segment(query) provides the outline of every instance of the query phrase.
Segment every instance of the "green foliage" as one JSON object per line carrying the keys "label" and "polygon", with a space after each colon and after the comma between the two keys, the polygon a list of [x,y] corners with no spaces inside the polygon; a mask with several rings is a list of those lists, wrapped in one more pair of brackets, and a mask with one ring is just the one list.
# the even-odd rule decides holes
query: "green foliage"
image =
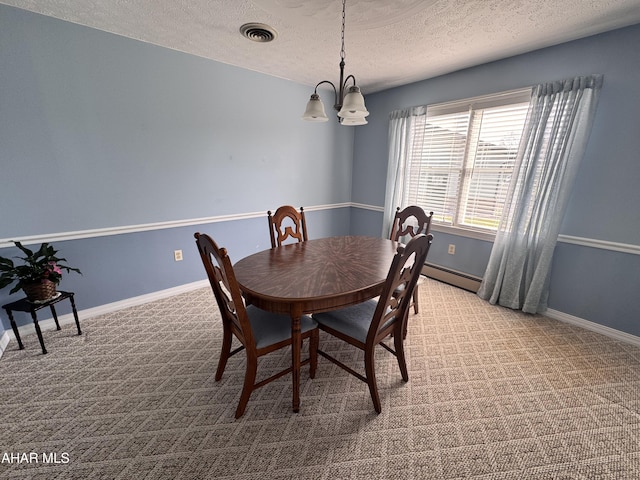
{"label": "green foliage", "polygon": [[51,281],[57,285],[60,281],[64,269],[68,273],[72,271],[81,274],[80,270],[62,263],[67,261],[65,258],[57,257],[57,250],[47,243],[43,243],[37,251],[30,250],[18,242],[13,243],[26,255],[22,257],[13,257],[23,261],[17,264],[10,258],[0,257],[0,289],[4,288],[17,281],[15,286],[11,289],[10,294],[17,292],[26,285],[39,283],[45,280]]}

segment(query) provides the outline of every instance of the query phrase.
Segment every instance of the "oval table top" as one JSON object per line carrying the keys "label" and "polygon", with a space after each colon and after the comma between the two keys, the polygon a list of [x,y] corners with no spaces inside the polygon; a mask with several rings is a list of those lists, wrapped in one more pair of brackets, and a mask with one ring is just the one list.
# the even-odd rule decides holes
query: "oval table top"
{"label": "oval table top", "polygon": [[387,239],[362,236],[339,236],[311,240],[281,246],[253,254],[238,261],[234,266],[236,278],[247,301],[260,308],[281,313],[290,313],[294,305],[304,313],[324,311],[361,302],[379,295],[396,251],[398,243]]}

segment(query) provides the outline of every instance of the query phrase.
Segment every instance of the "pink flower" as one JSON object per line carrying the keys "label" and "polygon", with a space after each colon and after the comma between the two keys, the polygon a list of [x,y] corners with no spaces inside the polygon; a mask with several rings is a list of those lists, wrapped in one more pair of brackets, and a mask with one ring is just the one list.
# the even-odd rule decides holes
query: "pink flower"
{"label": "pink flower", "polygon": [[49,261],[50,270],[55,273],[60,275],[62,274],[62,270],[57,266],[56,262],[52,261],[50,263]]}

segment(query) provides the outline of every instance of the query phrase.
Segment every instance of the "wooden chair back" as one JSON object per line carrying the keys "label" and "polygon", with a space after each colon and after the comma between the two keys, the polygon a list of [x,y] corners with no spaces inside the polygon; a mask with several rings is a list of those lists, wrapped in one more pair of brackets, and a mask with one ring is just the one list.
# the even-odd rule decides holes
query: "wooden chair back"
{"label": "wooden chair back", "polygon": [[[288,315],[261,310],[251,305],[245,306],[239,284],[226,249],[220,247],[206,234],[195,233],[196,243],[221,314],[223,327],[223,337],[220,356],[215,377],[215,381],[221,381],[228,359],[243,350],[246,354],[246,366],[242,392],[236,409],[235,418],[242,416],[253,391],[293,371],[294,367],[290,366],[257,382],[258,358],[271,352],[291,345],[291,320]],[[317,351],[319,340],[319,334],[316,322],[306,315],[300,319],[301,339],[310,339],[309,350],[309,358],[299,363],[303,365],[310,364],[310,377],[314,379],[317,362]],[[240,341],[241,345],[232,350],[233,336]]]}
{"label": "wooden chair back", "polygon": [[286,205],[278,208],[272,216],[272,211],[268,211],[268,217],[271,245],[274,248],[281,245],[290,238],[298,242],[308,241],[306,222],[303,206],[298,212],[293,206]]}
{"label": "wooden chair back", "polygon": [[396,339],[404,337],[403,332],[408,310],[411,302],[411,295],[417,282],[431,245],[433,238],[431,234],[418,234],[405,245],[399,245],[388,274],[382,293],[380,297],[367,335],[366,348],[372,348],[392,333]]}
{"label": "wooden chair back", "polygon": [[395,214],[390,237],[391,240],[398,241],[405,236],[414,237],[419,234],[424,234],[426,235],[430,233],[431,223],[433,212],[431,212],[427,215],[421,207],[413,205],[407,207],[402,210],[398,206]]}
{"label": "wooden chair back", "polygon": [[228,255],[226,248],[218,246],[212,238],[205,234],[195,233],[196,243],[221,314],[223,323],[227,326],[246,348],[255,350],[255,342],[239,286],[234,273],[231,261]]}
{"label": "wooden chair back", "polygon": [[[411,298],[411,294],[418,280],[422,266],[426,259],[432,240],[432,235],[418,234],[405,245],[399,244],[386,278],[382,292],[377,301],[372,299],[359,304],[346,307],[342,309],[319,313],[312,315],[318,323],[318,327],[333,336],[364,351],[365,375],[360,374],[337,358],[319,348],[317,353],[340,367],[368,385],[376,413],[380,413],[382,409],[375,375],[375,350],[378,344],[396,357],[403,380],[408,382],[408,372],[404,350],[404,332]],[[393,348],[383,341],[393,334]]]}

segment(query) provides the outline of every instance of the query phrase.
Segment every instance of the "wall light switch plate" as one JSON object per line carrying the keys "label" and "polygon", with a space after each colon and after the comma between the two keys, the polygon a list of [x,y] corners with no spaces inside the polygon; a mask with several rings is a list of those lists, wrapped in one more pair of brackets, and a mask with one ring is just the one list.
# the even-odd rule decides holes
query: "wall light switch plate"
{"label": "wall light switch plate", "polygon": [[182,250],[174,250],[174,260],[177,261],[182,261],[183,259],[183,257]]}

